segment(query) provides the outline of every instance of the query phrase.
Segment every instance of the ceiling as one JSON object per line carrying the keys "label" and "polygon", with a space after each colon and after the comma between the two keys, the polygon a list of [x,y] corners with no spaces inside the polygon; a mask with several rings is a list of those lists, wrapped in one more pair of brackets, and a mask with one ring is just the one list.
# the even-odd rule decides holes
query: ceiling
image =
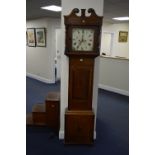
{"label": "ceiling", "polygon": [[[61,13],[59,11],[58,13],[40,9],[41,6],[52,5],[52,4],[55,5],[61,6],[61,0],[26,0],[26,18],[27,20],[39,18],[46,17],[50,17],[59,18],[61,17]],[[116,21],[112,20],[113,17],[128,16],[129,16],[129,0],[104,0],[104,21],[114,23],[118,23],[118,21]]]}

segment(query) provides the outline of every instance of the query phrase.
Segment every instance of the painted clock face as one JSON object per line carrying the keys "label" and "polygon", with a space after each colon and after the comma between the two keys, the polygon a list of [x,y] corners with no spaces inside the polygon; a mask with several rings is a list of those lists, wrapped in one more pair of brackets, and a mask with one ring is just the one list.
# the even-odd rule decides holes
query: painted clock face
{"label": "painted clock face", "polygon": [[75,51],[93,51],[94,39],[94,33],[95,33],[94,29],[86,28],[73,28],[72,31],[72,50]]}

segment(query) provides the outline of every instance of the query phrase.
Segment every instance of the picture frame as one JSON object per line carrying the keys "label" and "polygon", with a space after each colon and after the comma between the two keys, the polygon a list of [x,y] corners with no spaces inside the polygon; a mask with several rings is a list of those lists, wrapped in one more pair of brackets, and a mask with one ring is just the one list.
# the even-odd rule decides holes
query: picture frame
{"label": "picture frame", "polygon": [[27,46],[31,47],[35,47],[36,45],[35,31],[35,28],[27,28],[26,36],[27,34],[26,38],[27,36]]}
{"label": "picture frame", "polygon": [[28,46],[28,35],[26,30],[26,46]]}
{"label": "picture frame", "polygon": [[118,41],[121,42],[127,42],[128,36],[128,32],[126,31],[119,31],[119,37]]}
{"label": "picture frame", "polygon": [[36,46],[39,47],[46,47],[46,28],[37,28],[35,29],[36,41]]}

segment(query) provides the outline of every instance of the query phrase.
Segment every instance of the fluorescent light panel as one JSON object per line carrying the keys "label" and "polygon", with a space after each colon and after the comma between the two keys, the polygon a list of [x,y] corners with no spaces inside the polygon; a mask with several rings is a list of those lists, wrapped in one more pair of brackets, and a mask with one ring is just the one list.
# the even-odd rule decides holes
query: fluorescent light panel
{"label": "fluorescent light panel", "polygon": [[129,20],[129,17],[116,17],[114,18],[111,19],[122,21]]}
{"label": "fluorescent light panel", "polygon": [[50,6],[45,6],[40,8],[43,9],[51,11],[54,11],[59,12],[63,9],[59,6],[52,5]]}

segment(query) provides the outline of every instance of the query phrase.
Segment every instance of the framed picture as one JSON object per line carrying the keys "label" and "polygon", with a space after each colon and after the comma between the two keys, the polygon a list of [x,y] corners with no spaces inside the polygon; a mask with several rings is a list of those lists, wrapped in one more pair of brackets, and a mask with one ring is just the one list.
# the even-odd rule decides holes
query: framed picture
{"label": "framed picture", "polygon": [[27,45],[31,47],[35,47],[36,45],[35,32],[35,28],[27,28]]}
{"label": "framed picture", "polygon": [[35,35],[36,33],[36,46],[41,47],[45,47],[46,45],[46,29],[44,28],[36,28]]}
{"label": "framed picture", "polygon": [[127,42],[128,36],[128,32],[126,31],[119,31],[119,42]]}
{"label": "framed picture", "polygon": [[28,35],[26,30],[26,46],[28,46]]}

